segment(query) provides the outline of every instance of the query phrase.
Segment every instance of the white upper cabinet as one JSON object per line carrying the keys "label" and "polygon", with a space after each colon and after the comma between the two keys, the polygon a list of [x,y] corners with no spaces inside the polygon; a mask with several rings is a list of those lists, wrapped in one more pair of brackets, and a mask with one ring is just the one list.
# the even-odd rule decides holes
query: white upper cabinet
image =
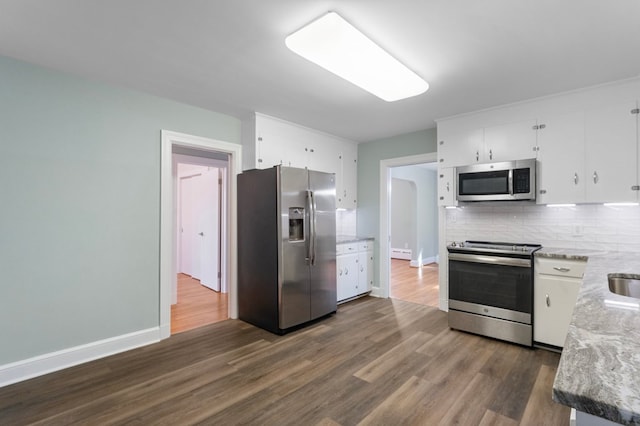
{"label": "white upper cabinet", "polygon": [[339,155],[340,166],[339,179],[337,179],[336,188],[337,193],[336,204],[338,208],[353,209],[357,208],[357,145],[344,144]]}
{"label": "white upper cabinet", "polygon": [[464,166],[479,163],[507,161],[531,158],[535,158],[536,136],[535,128],[536,120],[531,119],[491,126],[479,127],[474,127],[473,122],[469,125],[463,118],[458,120],[452,120],[438,127],[438,150],[439,166],[448,167]]}
{"label": "white upper cabinet", "polygon": [[541,204],[572,203],[637,202],[638,198],[637,181],[640,162],[638,156],[637,124],[636,103],[632,101],[606,105],[600,107],[573,113],[540,119],[541,127],[538,131],[538,197],[537,202]]}
{"label": "white upper cabinet", "polygon": [[483,137],[484,133],[482,128],[476,128],[470,129],[454,126],[444,126],[438,129],[438,159],[440,167],[452,167],[461,166],[478,163],[484,160],[483,144]]}
{"label": "white upper cabinet", "polygon": [[455,168],[451,167],[440,168],[438,172],[438,206],[453,206],[457,205],[457,202],[455,194]]}
{"label": "white upper cabinet", "polygon": [[354,209],[357,205],[357,143],[336,137],[275,118],[260,114],[256,114],[242,122],[243,166],[245,170],[254,168],[263,169],[279,165],[302,168],[336,174],[336,208]]}
{"label": "white upper cabinet", "polygon": [[543,116],[539,121],[537,133],[538,154],[537,173],[538,182],[537,187],[537,199],[539,204],[579,203],[585,201],[586,178],[584,168],[585,144],[584,115],[583,111],[568,114],[553,116]]}
{"label": "white upper cabinet", "polygon": [[[497,162],[533,158],[537,159],[537,179],[536,202],[540,204],[584,203],[619,203],[640,201],[640,78],[637,78],[501,107],[438,120],[438,144],[439,174],[446,174],[446,168],[485,162]],[[453,203],[446,190],[447,179],[442,177],[439,187],[439,204],[446,206]]]}
{"label": "white upper cabinet", "polygon": [[536,157],[536,119],[531,119],[493,126],[484,127],[484,162],[496,161],[498,162],[524,159]]}
{"label": "white upper cabinet", "polygon": [[605,105],[595,109],[591,109],[585,112],[585,138],[586,154],[585,161],[586,183],[586,198],[588,202],[638,202],[638,190],[634,189],[638,184],[638,144],[637,129],[638,114],[633,112],[638,109],[636,101]]}

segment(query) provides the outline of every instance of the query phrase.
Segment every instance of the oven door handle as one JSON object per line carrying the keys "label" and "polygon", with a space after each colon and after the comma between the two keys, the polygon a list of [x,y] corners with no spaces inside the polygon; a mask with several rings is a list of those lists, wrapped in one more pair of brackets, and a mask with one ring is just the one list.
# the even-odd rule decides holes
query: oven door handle
{"label": "oven door handle", "polygon": [[475,263],[489,264],[509,266],[531,268],[531,263],[530,259],[514,258],[495,256],[491,256],[475,254],[453,253],[449,253],[449,260],[461,261]]}

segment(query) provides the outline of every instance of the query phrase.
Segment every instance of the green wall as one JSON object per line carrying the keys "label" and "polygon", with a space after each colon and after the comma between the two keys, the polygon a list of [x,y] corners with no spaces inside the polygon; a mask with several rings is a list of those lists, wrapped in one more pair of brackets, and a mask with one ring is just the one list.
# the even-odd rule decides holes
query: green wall
{"label": "green wall", "polygon": [[358,149],[358,190],[357,233],[361,236],[375,236],[375,283],[380,283],[379,274],[379,214],[380,202],[379,198],[380,166],[380,161],[395,158],[437,152],[436,129],[432,128],[416,132],[359,144]]}
{"label": "green wall", "polygon": [[0,56],[0,193],[2,197],[0,217],[0,365],[63,349],[158,326],[159,322],[159,216],[160,194],[160,130],[165,129],[240,144],[240,121],[231,117],[141,93],[91,82]]}

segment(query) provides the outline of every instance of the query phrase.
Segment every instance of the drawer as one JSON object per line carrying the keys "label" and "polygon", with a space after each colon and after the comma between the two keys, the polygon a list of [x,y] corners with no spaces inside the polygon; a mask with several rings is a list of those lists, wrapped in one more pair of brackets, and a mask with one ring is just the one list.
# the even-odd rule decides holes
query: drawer
{"label": "drawer", "polygon": [[579,278],[583,277],[586,266],[586,261],[580,261],[563,259],[543,258],[537,258],[536,256],[534,264],[535,272],[539,274]]}
{"label": "drawer", "polygon": [[358,251],[372,251],[373,249],[373,241],[371,240],[363,240],[365,241],[360,241],[358,244]]}
{"label": "drawer", "polygon": [[349,243],[345,243],[337,244],[336,247],[336,254],[338,255],[342,255],[346,254],[355,253],[358,251],[358,243],[356,242],[353,242]]}

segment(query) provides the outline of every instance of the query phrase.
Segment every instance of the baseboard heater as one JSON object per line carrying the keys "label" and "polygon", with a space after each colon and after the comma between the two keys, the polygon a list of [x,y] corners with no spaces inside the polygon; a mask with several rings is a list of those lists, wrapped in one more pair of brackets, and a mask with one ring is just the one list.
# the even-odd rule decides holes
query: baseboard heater
{"label": "baseboard heater", "polygon": [[413,250],[409,249],[391,248],[390,255],[391,258],[396,259],[411,260],[412,258],[412,251]]}

